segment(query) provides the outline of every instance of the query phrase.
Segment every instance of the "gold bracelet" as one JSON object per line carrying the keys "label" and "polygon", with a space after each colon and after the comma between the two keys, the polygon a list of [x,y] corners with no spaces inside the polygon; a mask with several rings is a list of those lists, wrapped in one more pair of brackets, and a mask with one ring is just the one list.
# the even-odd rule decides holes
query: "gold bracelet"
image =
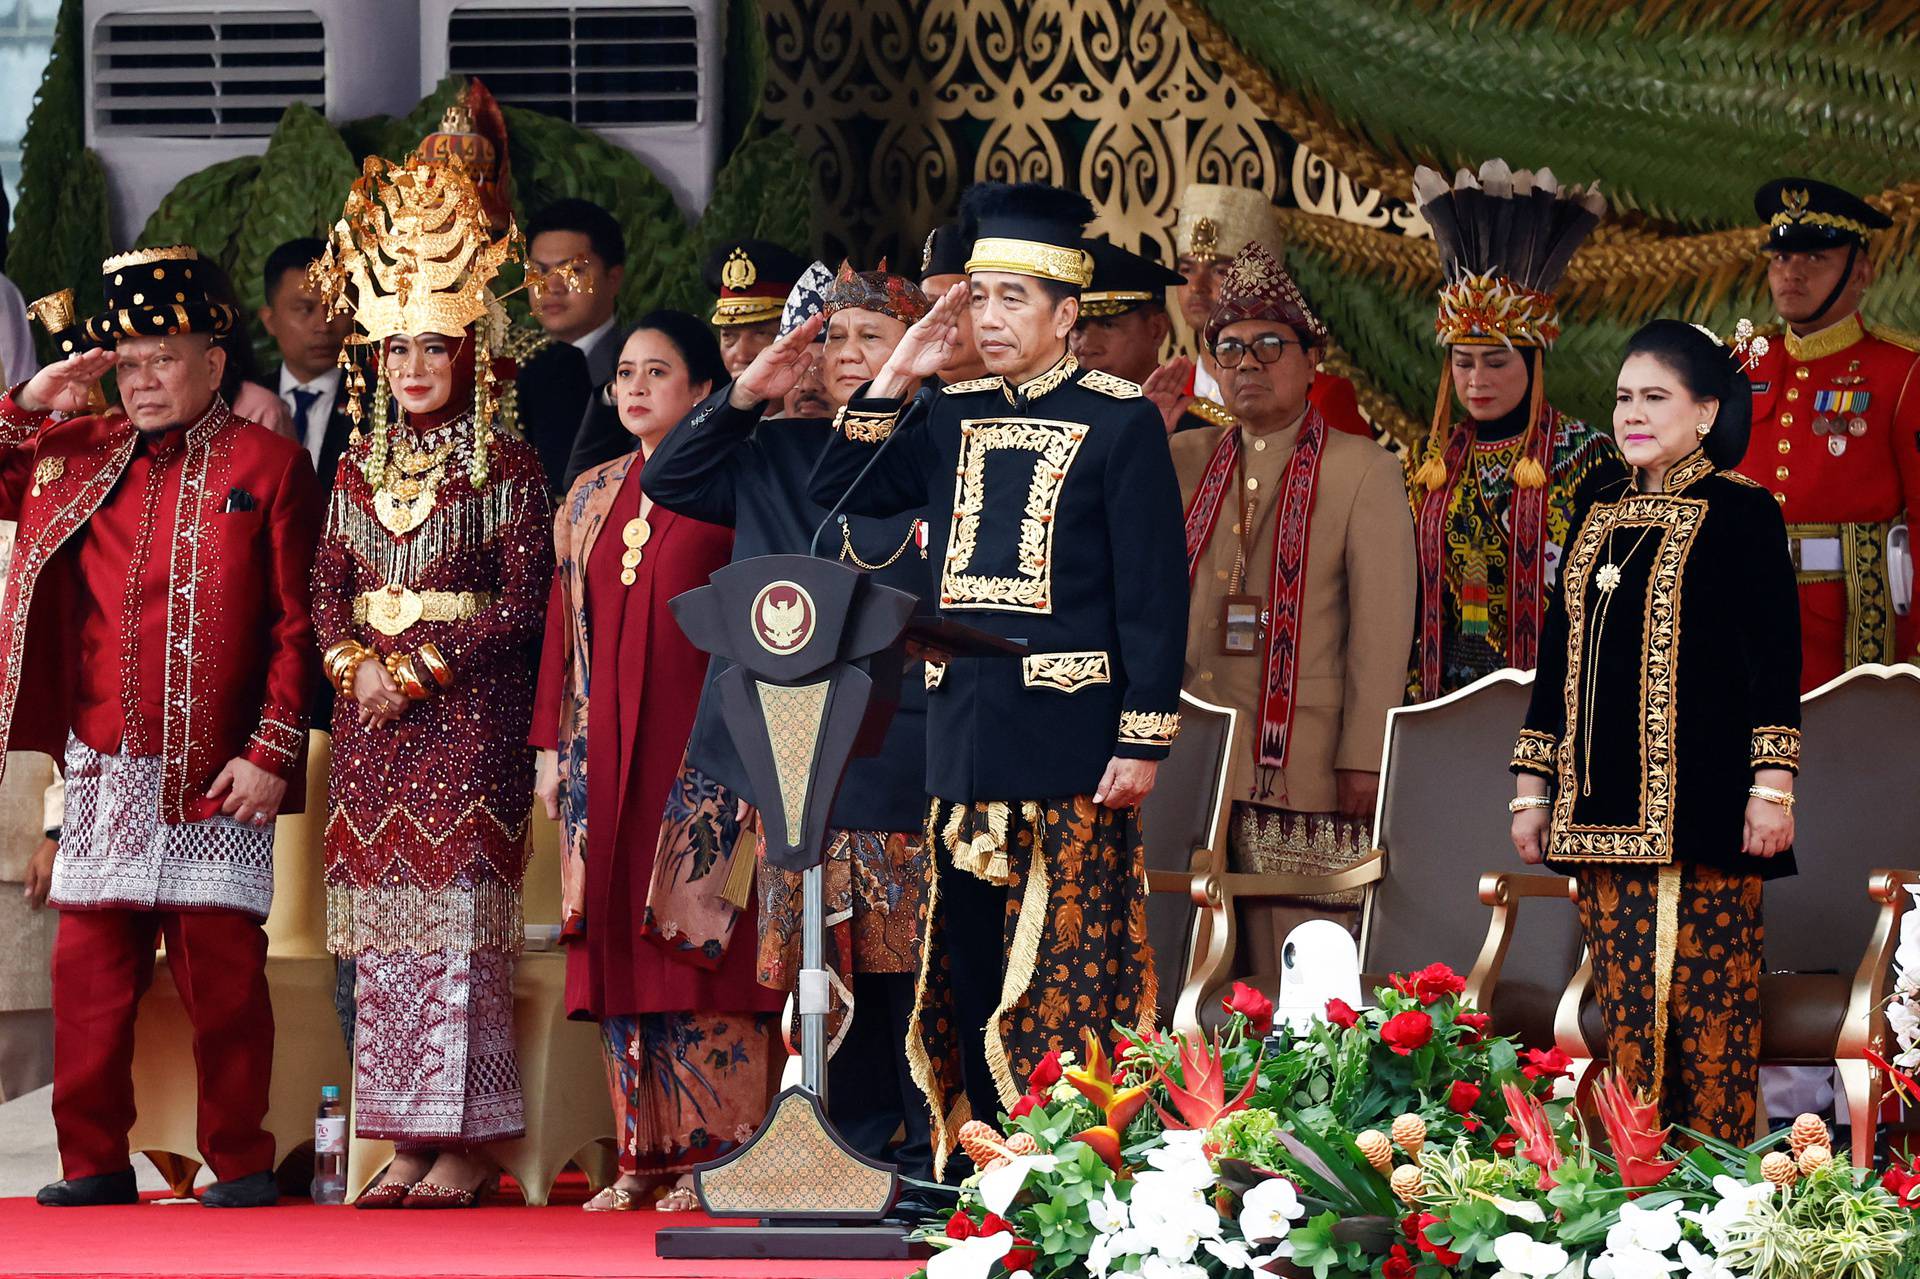
{"label": "gold bracelet", "polygon": [[357,663],[357,659],[369,655],[369,651],[356,640],[346,639],[337,642],[328,648],[323,655],[323,667],[329,681],[338,689],[342,686],[347,668]]}
{"label": "gold bracelet", "polygon": [[430,694],[417,673],[411,655],[397,654],[387,660],[389,671],[405,695],[414,700],[425,700]]}
{"label": "gold bracelet", "polygon": [[1553,800],[1546,796],[1517,796],[1509,802],[1508,807],[1510,813],[1517,813],[1528,810],[1539,809],[1547,809],[1553,807]]}
{"label": "gold bracelet", "polygon": [[444,689],[453,687],[455,677],[436,645],[431,643],[421,644],[415,655],[435,684]]}
{"label": "gold bracelet", "polygon": [[1790,791],[1758,784],[1749,787],[1748,792],[1749,796],[1767,801],[1791,810],[1795,802],[1795,795]]}
{"label": "gold bracelet", "polygon": [[359,669],[366,662],[374,659],[374,654],[368,651],[363,651],[351,655],[344,659],[336,680],[336,689],[342,697],[352,698],[354,695],[352,690]]}

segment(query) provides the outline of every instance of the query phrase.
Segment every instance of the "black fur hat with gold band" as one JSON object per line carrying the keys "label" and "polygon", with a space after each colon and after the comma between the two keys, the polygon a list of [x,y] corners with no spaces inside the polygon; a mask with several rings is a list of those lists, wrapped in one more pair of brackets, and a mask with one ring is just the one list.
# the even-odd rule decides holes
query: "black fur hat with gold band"
{"label": "black fur hat with gold band", "polygon": [[190,333],[223,334],[231,330],[237,318],[234,308],[208,297],[197,251],[189,246],[175,245],[133,250],[107,259],[102,265],[105,309],[87,320],[84,333],[92,342],[111,349],[121,339]]}

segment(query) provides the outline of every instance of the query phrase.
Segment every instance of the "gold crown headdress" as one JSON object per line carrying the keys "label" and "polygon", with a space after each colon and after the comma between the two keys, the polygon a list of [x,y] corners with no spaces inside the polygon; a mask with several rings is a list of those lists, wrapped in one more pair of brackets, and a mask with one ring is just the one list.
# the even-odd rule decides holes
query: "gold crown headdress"
{"label": "gold crown headdress", "polygon": [[[524,259],[522,239],[510,220],[504,228],[492,227],[473,179],[462,166],[415,157],[398,164],[370,155],[352,188],[322,256],[308,268],[310,284],[326,300],[330,314],[350,313],[360,331],[341,352],[340,363],[347,371],[348,412],[358,426],[367,379],[349,355],[352,345],[381,347],[389,337],[427,333],[459,335],[471,329],[475,343],[473,484],[484,482],[495,414],[509,435],[517,432],[511,382],[502,387],[493,373],[493,359],[507,344],[507,317],[490,286],[504,265]],[[364,466],[371,482],[387,462],[388,392],[384,361],[376,355],[372,446]]]}

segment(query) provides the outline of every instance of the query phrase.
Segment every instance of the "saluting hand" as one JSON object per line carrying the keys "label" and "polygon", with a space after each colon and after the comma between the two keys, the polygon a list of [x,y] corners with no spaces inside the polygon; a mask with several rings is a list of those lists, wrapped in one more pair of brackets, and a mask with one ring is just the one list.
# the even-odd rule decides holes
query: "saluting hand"
{"label": "saluting hand", "polygon": [[1194,363],[1189,357],[1177,356],[1155,370],[1141,386],[1142,393],[1161,412],[1168,434],[1173,433],[1195,398],[1186,390],[1194,373]]}
{"label": "saluting hand", "polygon": [[27,412],[81,413],[88,410],[90,391],[117,362],[117,353],[104,349],[83,352],[42,368],[25,385],[16,399],[17,406]]}
{"label": "saluting hand", "polygon": [[729,393],[729,403],[737,409],[750,410],[765,402],[782,400],[794,387],[818,356],[812,345],[826,321],[823,313],[816,313],[787,334],[762,349],[735,380]]}
{"label": "saluting hand", "polygon": [[872,385],[872,394],[880,398],[900,398],[920,382],[943,368],[959,344],[959,322],[970,302],[970,284],[960,280],[934,302],[928,313],[910,327]]}

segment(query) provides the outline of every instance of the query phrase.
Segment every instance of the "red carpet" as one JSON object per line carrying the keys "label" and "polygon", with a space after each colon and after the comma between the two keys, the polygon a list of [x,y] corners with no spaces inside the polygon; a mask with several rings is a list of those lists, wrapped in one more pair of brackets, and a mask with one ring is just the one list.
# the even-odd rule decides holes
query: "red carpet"
{"label": "red carpet", "polygon": [[197,1279],[201,1276],[249,1276],[258,1279],[475,1279],[560,1277],[711,1279],[752,1276],[767,1279],[900,1279],[919,1268],[918,1262],[668,1261],[655,1256],[654,1230],[705,1224],[696,1214],[589,1214],[572,1205],[532,1209],[516,1206],[433,1212],[365,1212],[299,1203],[268,1209],[218,1211],[187,1204],[85,1209],[42,1209],[28,1199],[0,1199],[0,1274],[13,1279],[80,1276]]}

